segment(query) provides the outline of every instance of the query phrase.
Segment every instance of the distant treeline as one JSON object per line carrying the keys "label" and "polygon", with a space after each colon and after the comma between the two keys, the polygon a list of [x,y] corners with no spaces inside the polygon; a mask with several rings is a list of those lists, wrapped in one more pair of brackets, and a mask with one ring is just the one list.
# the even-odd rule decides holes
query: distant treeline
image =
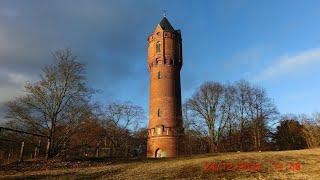
{"label": "distant treeline", "polygon": [[[96,91],[87,85],[85,66],[78,61],[69,48],[53,52],[54,63],[43,68],[38,81],[31,83],[26,83],[24,90],[26,94],[7,103],[7,116],[9,120],[1,125],[14,129],[41,135],[46,137],[35,136],[14,132],[4,131],[0,133],[0,154],[1,162],[9,162],[17,159],[22,150],[21,143],[23,141],[23,157],[28,158],[54,158],[71,159],[89,157],[113,157],[124,158],[140,156],[145,156],[146,151],[147,129],[141,125],[147,121],[143,108],[131,102],[110,102],[105,105],[94,102],[92,96]],[[263,88],[255,86],[246,81],[241,81],[231,84],[222,84],[215,82],[205,82],[195,91],[194,95],[183,104],[183,115],[185,134],[183,149],[186,155],[213,152],[244,151],[299,149],[319,146],[320,135],[319,114],[315,113],[312,117],[288,115],[284,116],[279,115],[276,107]]]}
{"label": "distant treeline", "polygon": [[280,115],[276,107],[263,88],[253,85],[244,80],[231,84],[222,84],[215,82],[205,82],[198,88],[193,96],[184,104],[183,113],[187,145],[186,150],[189,154],[194,153],[219,152],[242,151],[254,151],[300,149],[315,147],[320,145],[320,113],[315,113],[312,117],[289,115]]}

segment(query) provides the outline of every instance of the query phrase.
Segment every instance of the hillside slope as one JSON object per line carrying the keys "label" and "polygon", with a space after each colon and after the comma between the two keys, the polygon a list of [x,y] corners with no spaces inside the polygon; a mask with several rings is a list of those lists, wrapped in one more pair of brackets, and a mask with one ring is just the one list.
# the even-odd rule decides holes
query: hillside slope
{"label": "hillside slope", "polygon": [[309,149],[307,150],[268,152],[230,153],[211,154],[180,158],[149,160],[145,160],[123,163],[103,164],[98,166],[92,167],[75,168],[21,172],[13,171],[8,171],[0,170],[0,178],[18,178],[71,179],[85,179],[89,178],[106,179],[164,179],[162,178],[171,179],[320,179],[320,149]]}

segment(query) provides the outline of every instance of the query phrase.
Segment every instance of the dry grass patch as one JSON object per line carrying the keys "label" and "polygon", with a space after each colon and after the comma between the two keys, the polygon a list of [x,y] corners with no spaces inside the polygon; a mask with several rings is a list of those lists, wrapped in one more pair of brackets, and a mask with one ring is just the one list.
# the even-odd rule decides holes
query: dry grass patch
{"label": "dry grass patch", "polygon": [[[143,160],[135,162],[104,165],[93,167],[72,168],[51,170],[16,172],[8,173],[0,170],[1,178],[22,178],[45,179],[87,179],[91,178],[96,179],[169,179],[320,179],[320,149],[310,149],[308,150],[290,151],[268,152],[228,153],[211,154],[180,158],[152,160]],[[262,167],[255,171],[249,168],[239,169],[239,163],[260,164]],[[215,170],[206,167],[207,163],[220,164],[219,168]],[[227,163],[234,165],[234,169],[227,168]],[[292,164],[297,166],[291,166]],[[298,170],[298,164],[300,168]]]}

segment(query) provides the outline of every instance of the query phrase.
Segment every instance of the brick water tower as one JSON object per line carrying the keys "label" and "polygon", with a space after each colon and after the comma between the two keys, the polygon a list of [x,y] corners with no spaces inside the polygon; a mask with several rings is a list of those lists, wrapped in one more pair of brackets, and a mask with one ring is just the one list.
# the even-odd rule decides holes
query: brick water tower
{"label": "brick water tower", "polygon": [[148,131],[147,152],[147,157],[157,158],[160,157],[175,157],[179,155],[181,151],[181,147],[183,132],[181,102],[181,93],[180,72],[182,65],[182,42],[180,30],[175,30],[171,25],[167,18],[165,16],[157,26],[152,34],[148,38],[148,67],[150,75],[150,94],[149,117]]}

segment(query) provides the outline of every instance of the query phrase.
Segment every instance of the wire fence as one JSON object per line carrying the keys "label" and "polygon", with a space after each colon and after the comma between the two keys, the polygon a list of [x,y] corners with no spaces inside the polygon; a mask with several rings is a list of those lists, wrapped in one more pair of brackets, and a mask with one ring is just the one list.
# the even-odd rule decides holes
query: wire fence
{"label": "wire fence", "polygon": [[46,154],[46,149],[47,137],[43,135],[32,133],[27,132],[4,127],[0,127],[0,164],[7,164],[18,161],[20,162],[24,161],[45,159]]}

